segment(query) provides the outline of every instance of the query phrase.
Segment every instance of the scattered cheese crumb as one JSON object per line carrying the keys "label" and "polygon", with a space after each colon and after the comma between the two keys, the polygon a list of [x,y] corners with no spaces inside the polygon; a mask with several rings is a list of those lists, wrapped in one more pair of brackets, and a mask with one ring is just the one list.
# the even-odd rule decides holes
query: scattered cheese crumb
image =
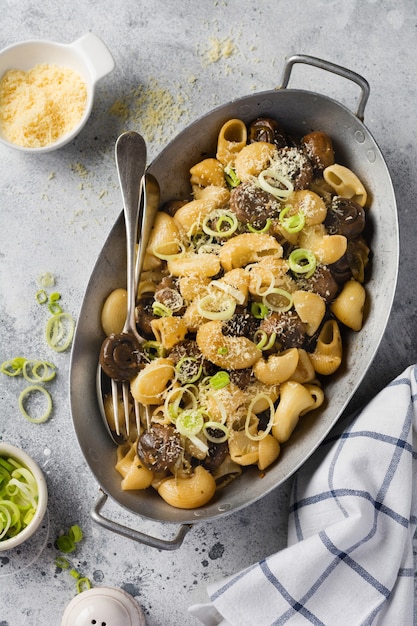
{"label": "scattered cheese crumb", "polygon": [[125,98],[116,100],[109,109],[109,113],[119,118],[125,123],[136,125],[148,142],[166,143],[177,130],[177,125],[181,118],[187,114],[186,98],[179,88],[175,95],[166,88],[160,85],[156,79],[151,79],[149,85],[140,85],[127,94]]}
{"label": "scattered cheese crumb", "polygon": [[82,178],[86,178],[88,175],[88,171],[86,167],[81,163],[78,162],[76,163],[71,164],[71,170],[75,173],[76,173]]}
{"label": "scattered cheese crumb", "polygon": [[224,40],[220,40],[214,36],[209,39],[210,46],[208,50],[203,53],[203,58],[206,65],[211,63],[215,63],[224,58],[228,58],[234,54],[236,50],[234,42],[231,38],[227,38]]}
{"label": "scattered cheese crumb", "polygon": [[87,98],[87,91],[86,86],[80,75],[71,69],[47,64],[38,64],[32,69],[26,72],[22,70],[12,69],[6,72],[0,80],[0,128],[7,140],[20,146],[31,148],[37,148],[52,144],[75,127],[81,119],[85,110]]}

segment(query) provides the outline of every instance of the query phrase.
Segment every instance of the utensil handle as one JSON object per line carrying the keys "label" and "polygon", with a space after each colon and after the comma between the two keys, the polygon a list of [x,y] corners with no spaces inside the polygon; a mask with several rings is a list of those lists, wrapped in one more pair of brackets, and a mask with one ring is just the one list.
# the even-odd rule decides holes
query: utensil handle
{"label": "utensil handle", "polygon": [[370,92],[370,88],[367,80],[360,75],[348,69],[334,63],[314,57],[313,56],[297,54],[287,58],[281,79],[280,88],[285,89],[288,84],[293,66],[297,63],[301,63],[313,66],[334,73],[354,82],[361,88],[361,96],[357,110],[356,115],[363,122],[365,108]]}
{"label": "utensil handle", "polygon": [[120,524],[102,515],[101,511],[107,500],[108,496],[104,491],[100,489],[98,498],[94,504],[90,512],[92,519],[98,524],[104,528],[124,537],[128,538],[145,545],[163,550],[173,550],[177,549],[181,546],[186,535],[191,528],[191,524],[185,524],[181,525],[177,534],[172,540],[166,540],[148,535],[136,530]]}

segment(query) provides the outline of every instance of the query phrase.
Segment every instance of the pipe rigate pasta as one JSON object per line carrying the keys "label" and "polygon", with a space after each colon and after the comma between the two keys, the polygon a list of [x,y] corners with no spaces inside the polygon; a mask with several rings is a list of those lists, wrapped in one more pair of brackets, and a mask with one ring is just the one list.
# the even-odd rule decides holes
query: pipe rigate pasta
{"label": "pipe rigate pasta", "polygon": [[365,206],[367,199],[367,193],[364,186],[356,174],[346,167],[336,163],[325,168],[323,175],[324,179],[336,192],[339,196],[354,200],[356,202],[361,206]]}
{"label": "pipe rigate pasta", "polygon": [[279,443],[283,443],[288,440],[298,422],[300,415],[305,414],[308,410],[312,410],[315,406],[316,400],[309,391],[307,387],[292,380],[282,383],[280,394],[279,403],[275,413],[274,422],[272,428],[272,433]]}
{"label": "pipe rigate pasta", "polygon": [[247,142],[247,129],[245,123],[238,119],[231,119],[224,123],[219,132],[217,142],[217,148],[216,157],[224,167],[233,166],[236,156],[245,146]]}
{"label": "pipe rigate pasta", "polygon": [[339,367],[342,361],[343,348],[342,347],[342,341],[339,326],[335,320],[327,320],[323,326],[318,337],[315,350],[309,355],[315,370],[318,374],[327,375],[333,374]]}
{"label": "pipe rigate pasta", "polygon": [[[136,417],[131,403],[131,437],[126,446],[119,446],[117,469],[122,477],[121,489],[154,489],[172,507],[191,509],[208,504],[217,490],[230,482],[252,464],[263,474],[277,459],[303,415],[313,410],[320,420],[320,408],[326,397],[326,379],[340,367],[343,359],[343,333],[361,329],[366,296],[365,280],[369,249],[366,239],[366,191],[354,172],[334,162],[331,139],[320,130],[302,138],[288,137],[277,121],[261,118],[248,126],[240,119],[227,120],[218,131],[216,154],[206,154],[189,169],[189,198],[173,198],[158,213],[146,253],[145,266],[137,292],[136,317],[144,342],[139,347],[141,369],[131,383],[131,396],[146,407]],[[120,328],[123,307],[110,307],[114,294],[103,308],[103,319],[117,318]],[[111,396],[103,400],[112,425]],[[112,320],[104,328],[115,328]],[[350,222],[357,215],[354,229]]]}

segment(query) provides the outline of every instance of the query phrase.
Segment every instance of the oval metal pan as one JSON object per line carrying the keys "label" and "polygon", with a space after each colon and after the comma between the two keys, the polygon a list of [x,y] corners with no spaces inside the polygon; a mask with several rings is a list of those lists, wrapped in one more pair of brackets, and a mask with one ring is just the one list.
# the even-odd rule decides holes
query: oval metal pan
{"label": "oval metal pan", "polygon": [[149,169],[160,183],[162,193],[161,202],[174,198],[189,197],[189,168],[199,160],[215,154],[217,134],[225,120],[237,117],[249,122],[259,116],[269,116],[277,119],[288,132],[301,136],[313,130],[323,130],[332,137],[338,162],[345,164],[358,174],[369,191],[372,200],[368,215],[368,236],[373,252],[371,277],[367,285],[368,298],[364,329],[359,333],[350,333],[344,345],[344,365],[325,386],[327,402],[316,414],[311,413],[302,418],[290,440],[283,448],[280,458],[261,478],[256,468],[246,469],[242,476],[220,491],[212,502],[203,509],[192,511],[175,509],[166,504],[152,489],[141,492],[123,492],[120,487],[120,477],[114,469],[115,449],[100,416],[96,398],[95,375],[99,350],[103,337],[100,326],[100,313],[105,298],[112,289],[125,284],[124,229],[122,215],[117,220],[99,256],[86,291],[73,344],[70,379],[71,408],[76,435],[86,460],[103,491],[129,511],[158,522],[193,523],[200,520],[209,520],[240,509],[261,498],[286,480],[307,460],[339,418],[371,365],[383,335],[391,309],[397,278],[399,250],[396,202],[389,173],[379,148],[364,124],[349,110],[339,103],[325,96],[309,91],[285,89],[254,94],[229,103],[214,110],[185,129],[158,156]]}

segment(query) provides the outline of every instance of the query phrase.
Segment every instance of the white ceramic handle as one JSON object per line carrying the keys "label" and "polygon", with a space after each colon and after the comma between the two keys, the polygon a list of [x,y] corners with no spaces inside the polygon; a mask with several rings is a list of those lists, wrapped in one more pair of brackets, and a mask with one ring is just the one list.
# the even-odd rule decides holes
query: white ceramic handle
{"label": "white ceramic handle", "polygon": [[115,66],[114,60],[109,50],[100,38],[92,33],[87,33],[70,45],[81,54],[89,68],[91,74],[91,78],[94,83],[112,71]]}

